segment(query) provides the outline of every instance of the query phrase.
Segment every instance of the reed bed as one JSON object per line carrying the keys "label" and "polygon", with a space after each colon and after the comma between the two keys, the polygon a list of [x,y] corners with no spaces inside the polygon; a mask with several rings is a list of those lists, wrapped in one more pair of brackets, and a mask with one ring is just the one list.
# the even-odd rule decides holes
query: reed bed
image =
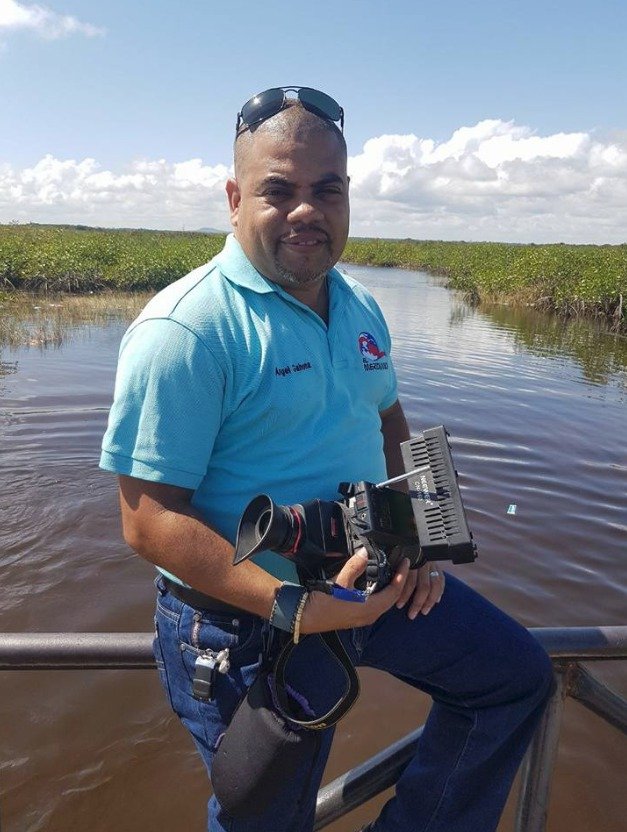
{"label": "reed bed", "polygon": [[[360,264],[424,270],[445,277],[451,287],[461,290],[471,299],[536,306],[570,316],[593,316],[604,320],[616,331],[627,331],[627,244],[615,246],[536,245],[369,239],[350,239],[343,256],[344,261]],[[95,229],[74,226],[0,225],[0,291],[61,292],[82,293],[112,290],[136,292],[158,290],[215,255],[223,245],[225,235],[209,235],[201,233]]]}
{"label": "reed bed", "polygon": [[99,229],[59,226],[15,225],[0,225],[0,290],[11,291],[86,293],[90,291],[97,292],[105,289],[123,291],[153,291],[158,290],[210,259],[222,248],[225,236],[196,233]]}
{"label": "reed bed", "polygon": [[446,277],[449,287],[461,290],[470,298],[477,301],[500,302],[538,307],[569,316],[593,316],[604,320],[616,331],[625,331],[627,327],[625,307],[627,303],[627,245],[605,246],[553,244],[535,245],[399,240],[360,239],[349,241],[344,253],[346,261],[362,264],[423,270]]}
{"label": "reed bed", "polygon": [[39,348],[60,347],[85,327],[102,325],[113,320],[130,323],[152,296],[153,292],[119,292],[106,290],[98,293],[90,292],[86,294],[39,294],[23,291],[0,294],[0,347],[15,349],[22,347],[35,347]]}

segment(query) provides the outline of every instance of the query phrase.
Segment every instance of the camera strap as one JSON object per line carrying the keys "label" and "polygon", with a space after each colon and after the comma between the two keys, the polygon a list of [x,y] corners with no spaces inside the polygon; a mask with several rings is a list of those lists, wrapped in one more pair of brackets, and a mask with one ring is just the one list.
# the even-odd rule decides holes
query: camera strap
{"label": "camera strap", "polygon": [[[297,646],[291,638],[284,644],[279,653],[273,667],[274,683],[274,691],[278,707],[283,716],[291,723],[296,726],[312,730],[320,730],[325,729],[335,724],[346,715],[357,699],[360,692],[360,684],[356,670],[336,631],[332,631],[304,636]],[[346,691],[328,712],[319,717],[308,719],[297,718],[292,715],[293,707],[289,693],[285,675],[287,664],[293,649],[305,643],[308,638],[319,637],[323,642],[326,648],[341,666],[346,676],[347,682]]]}

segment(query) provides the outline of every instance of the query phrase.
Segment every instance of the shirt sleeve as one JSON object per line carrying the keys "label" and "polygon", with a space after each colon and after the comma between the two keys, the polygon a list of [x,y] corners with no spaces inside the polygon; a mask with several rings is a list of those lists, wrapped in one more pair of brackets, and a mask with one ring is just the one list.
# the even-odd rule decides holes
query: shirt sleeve
{"label": "shirt sleeve", "polygon": [[397,401],[398,397],[397,381],[394,366],[390,355],[389,357],[389,382],[386,394],[379,404],[379,412],[383,412],[393,405]]}
{"label": "shirt sleeve", "polygon": [[141,322],[128,331],[121,345],[113,403],[109,417],[108,427],[103,440],[100,468],[121,474],[195,490],[205,475],[222,417],[225,385],[225,374],[212,352],[198,336],[184,326],[171,319],[149,319]]}

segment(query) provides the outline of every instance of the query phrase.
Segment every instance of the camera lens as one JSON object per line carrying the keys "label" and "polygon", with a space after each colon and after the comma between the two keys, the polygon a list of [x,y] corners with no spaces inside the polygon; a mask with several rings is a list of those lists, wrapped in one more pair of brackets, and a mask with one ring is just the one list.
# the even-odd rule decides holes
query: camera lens
{"label": "camera lens", "polygon": [[243,513],[238,527],[234,563],[237,563],[266,548],[284,554],[292,552],[295,542],[299,538],[300,522],[300,515],[296,515],[297,510],[289,506],[283,506],[275,503],[266,495],[259,495],[250,502]]}

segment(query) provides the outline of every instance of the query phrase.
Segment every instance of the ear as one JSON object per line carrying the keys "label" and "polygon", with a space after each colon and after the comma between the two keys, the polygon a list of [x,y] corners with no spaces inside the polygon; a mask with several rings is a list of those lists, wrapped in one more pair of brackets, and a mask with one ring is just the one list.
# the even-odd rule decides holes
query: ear
{"label": "ear", "polygon": [[229,205],[231,222],[233,227],[237,229],[237,219],[241,197],[240,189],[236,179],[232,178],[228,178],[226,185],[226,191]]}

